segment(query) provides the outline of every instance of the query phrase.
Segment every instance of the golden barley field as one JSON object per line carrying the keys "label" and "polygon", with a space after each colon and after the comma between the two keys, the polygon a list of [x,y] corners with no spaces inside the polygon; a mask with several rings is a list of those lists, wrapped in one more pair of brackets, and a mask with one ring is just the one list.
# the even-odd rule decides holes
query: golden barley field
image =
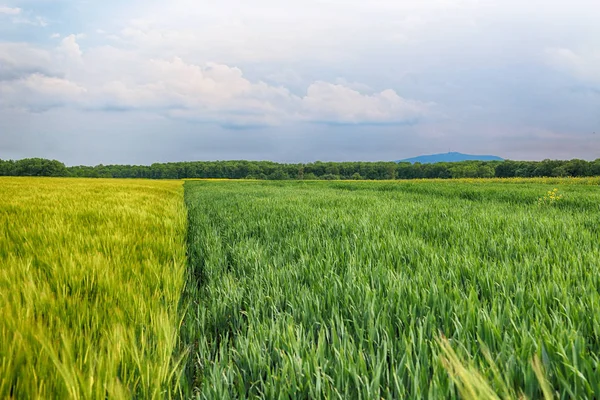
{"label": "golden barley field", "polygon": [[186,255],[185,251],[186,221],[182,181],[170,181],[34,178],[0,178],[0,398],[160,398],[180,396],[179,376],[183,354],[178,350],[179,302],[185,279]]}

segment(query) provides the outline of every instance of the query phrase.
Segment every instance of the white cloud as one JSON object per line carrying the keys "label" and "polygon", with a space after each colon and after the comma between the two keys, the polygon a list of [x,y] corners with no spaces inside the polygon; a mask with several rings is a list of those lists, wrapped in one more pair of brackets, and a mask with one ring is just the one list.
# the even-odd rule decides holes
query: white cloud
{"label": "white cloud", "polygon": [[68,104],[72,104],[81,100],[81,96],[86,92],[86,89],[74,83],[64,79],[45,76],[38,73],[36,73],[20,79],[11,81],[0,81],[0,105],[4,108],[21,108],[35,110],[44,110],[52,107],[61,106]]}
{"label": "white cloud", "polygon": [[580,51],[576,51],[566,48],[553,48],[546,51],[549,61],[553,66],[566,71],[572,74],[579,79],[586,81],[600,84],[600,51],[596,50]]}
{"label": "white cloud", "polygon": [[[279,2],[271,0],[260,0],[250,3],[233,0],[226,0],[206,6],[200,2],[189,0],[175,0],[168,3],[150,3],[136,13],[139,17],[133,19],[113,36],[141,49],[186,57],[195,53],[211,54],[215,58],[228,62],[293,60],[299,58],[332,62],[355,57],[350,49],[397,41],[397,36],[409,36],[425,30],[427,21],[437,22],[430,14],[446,10],[451,14],[466,12],[464,8],[473,2],[415,1],[400,2],[396,1],[350,2],[335,0],[307,0],[303,2]],[[183,18],[181,10],[186,10]]]}
{"label": "white cloud", "polygon": [[82,54],[83,54],[77,42],[77,36],[72,34],[64,38],[61,42],[60,46],[58,47],[58,51],[68,58],[69,60],[74,61],[80,61]]}
{"label": "white cloud", "polygon": [[4,6],[0,6],[0,14],[15,15],[16,15],[20,14],[22,10],[19,8],[13,8]]}
{"label": "white cloud", "polygon": [[48,26],[48,22],[45,18],[40,16],[33,17],[35,18],[16,17],[12,19],[12,22],[16,24],[21,24],[35,26],[44,27]]}
{"label": "white cloud", "polygon": [[17,79],[32,73],[38,73],[53,74],[57,71],[53,66],[52,56],[50,52],[27,44],[7,43],[0,43],[0,80],[13,79]]}
{"label": "white cloud", "polygon": [[40,95],[55,96],[67,99],[75,98],[80,95],[86,92],[87,90],[77,84],[64,79],[44,76],[40,74],[33,74],[28,77],[17,82],[25,88]]}
{"label": "white cloud", "polygon": [[[197,127],[181,120],[211,121],[225,126],[286,125],[284,133],[304,138],[308,129],[293,124],[308,121],[349,124],[395,124],[424,119],[428,122],[417,126],[389,128],[391,142],[418,142],[418,132],[429,129],[432,136],[421,140],[423,150],[444,140],[471,146],[495,138],[489,126],[503,122],[501,131],[521,132],[524,125],[558,132],[597,131],[599,96],[573,92],[576,86],[593,88],[588,93],[598,93],[600,33],[600,2],[592,0],[551,1],[425,0],[315,0],[295,1],[265,0],[221,0],[217,2],[191,0],[114,2],[110,5],[87,1],[84,8],[71,1],[37,0],[13,3],[25,9],[2,8],[2,22],[19,21],[24,25],[7,27],[10,37],[22,41],[40,40],[40,45],[0,43],[0,107],[18,107],[39,110],[62,107],[44,114],[63,113],[99,123],[118,114],[120,133],[137,124],[134,115],[144,115],[196,131]],[[314,128],[325,134],[356,132],[373,134],[388,129],[383,127],[361,130],[359,125],[336,130],[322,125]],[[44,33],[32,28],[53,21],[61,26]],[[559,138],[549,136],[548,145],[567,147]],[[45,39],[53,31],[62,32],[54,44]],[[129,112],[81,112],[88,109],[101,110],[121,109]],[[88,40],[75,33],[88,26]],[[567,74],[548,72],[549,64]],[[35,114],[49,126],[53,120]],[[174,129],[163,127],[155,131],[171,133]],[[212,126],[204,132],[223,132]],[[368,140],[359,143],[361,155]],[[401,131],[408,140],[396,140]],[[514,140],[502,146],[520,146]],[[25,112],[19,118],[28,126]]]}
{"label": "white cloud", "polygon": [[304,110],[310,118],[330,122],[355,123],[376,123],[407,122],[426,115],[430,106],[421,102],[403,99],[395,91],[390,89],[370,95],[366,95],[345,86],[322,82],[315,82],[307,89],[307,94],[302,100]]}
{"label": "white cloud", "polygon": [[[50,54],[39,50],[34,55],[45,55],[44,59],[30,56],[11,60],[15,68],[47,63],[61,72],[55,78],[37,71],[2,84],[4,107],[14,103],[25,108],[30,101],[32,108],[69,105],[86,108],[150,110],[170,117],[210,121],[228,125],[261,124],[273,125],[293,121],[305,121],[343,123],[396,123],[414,119],[427,114],[427,105],[404,99],[391,89],[373,94],[365,94],[360,90],[366,86],[337,79],[336,84],[319,81],[307,87],[305,96],[294,95],[288,88],[246,78],[240,68],[213,62],[198,64],[187,62],[177,56],[169,59],[147,57],[134,51],[102,46],[82,51],[75,35],[68,35]],[[12,50],[24,55],[33,52],[33,48],[14,44]],[[9,53],[0,51],[0,57]]]}
{"label": "white cloud", "polygon": [[147,107],[171,109],[169,115],[199,119],[222,118],[247,123],[275,124],[287,121],[308,121],[346,123],[389,123],[402,122],[426,115],[427,107],[424,103],[402,99],[393,89],[370,95],[366,95],[345,86],[321,82],[317,82],[309,86],[305,97],[294,96],[287,88],[272,86],[262,82],[252,82],[245,77],[240,69],[222,64],[210,63],[203,65],[188,64],[178,57],[172,60],[150,60],[145,65],[143,79],[132,79],[127,82],[122,80],[109,82],[102,89],[103,95],[124,107],[140,108]]}
{"label": "white cloud", "polygon": [[97,93],[103,105],[109,107],[162,110],[169,116],[190,119],[215,120],[235,120],[239,123],[277,124],[290,117],[293,112],[293,103],[299,104],[299,98],[292,96],[287,89],[274,87],[261,82],[252,82],[245,78],[240,69],[222,64],[210,63],[203,65],[188,64],[178,57],[171,60],[138,60],[138,65],[144,72],[138,75],[125,75],[113,80],[108,81],[97,87]]}

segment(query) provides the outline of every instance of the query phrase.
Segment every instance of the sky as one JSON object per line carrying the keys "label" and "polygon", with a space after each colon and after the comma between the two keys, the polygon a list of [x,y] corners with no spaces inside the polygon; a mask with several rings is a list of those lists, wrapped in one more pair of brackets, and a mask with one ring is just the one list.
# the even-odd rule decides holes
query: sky
{"label": "sky", "polygon": [[600,159],[600,2],[596,0],[360,0],[216,0],[103,0],[0,0],[0,159],[41,157],[61,160],[68,165],[135,164],[175,161],[248,159],[284,162],[396,160],[419,155],[455,151],[473,154],[491,154],[514,160]]}

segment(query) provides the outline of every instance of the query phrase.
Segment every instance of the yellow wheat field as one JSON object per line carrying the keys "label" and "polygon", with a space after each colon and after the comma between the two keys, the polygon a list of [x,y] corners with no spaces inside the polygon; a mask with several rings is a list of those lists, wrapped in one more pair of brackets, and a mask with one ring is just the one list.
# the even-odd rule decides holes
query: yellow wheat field
{"label": "yellow wheat field", "polygon": [[179,297],[184,285],[186,214],[181,181],[114,180],[43,178],[0,178],[0,398],[164,398],[178,394],[181,353],[178,349]]}

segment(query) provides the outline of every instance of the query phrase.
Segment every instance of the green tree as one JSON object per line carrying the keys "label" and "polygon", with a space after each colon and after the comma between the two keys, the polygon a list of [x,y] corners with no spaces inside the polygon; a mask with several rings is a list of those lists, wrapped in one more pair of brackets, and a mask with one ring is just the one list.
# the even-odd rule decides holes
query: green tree
{"label": "green tree", "polygon": [[268,179],[271,180],[285,180],[289,179],[289,177],[287,173],[281,168],[278,168],[269,175]]}
{"label": "green tree", "polygon": [[68,176],[68,172],[64,164],[56,160],[50,160],[39,158],[29,158],[16,161],[14,165],[13,174],[17,176],[46,176],[53,177]]}
{"label": "green tree", "polygon": [[323,180],[339,180],[341,176],[329,173],[324,175],[320,178]]}

